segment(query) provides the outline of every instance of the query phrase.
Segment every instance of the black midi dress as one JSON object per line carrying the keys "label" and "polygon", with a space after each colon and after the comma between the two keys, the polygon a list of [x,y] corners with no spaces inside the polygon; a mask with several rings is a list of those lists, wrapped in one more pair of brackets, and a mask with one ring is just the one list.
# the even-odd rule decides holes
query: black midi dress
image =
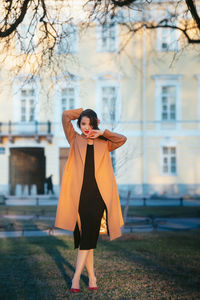
{"label": "black midi dress", "polygon": [[[106,216],[107,214],[107,208],[98,188],[95,177],[94,151],[94,145],[87,144],[86,158],[85,161],[83,182],[80,196],[79,205],[79,213],[81,224],[81,233],[79,230],[78,222],[77,222],[73,233],[74,237],[74,249],[79,247],[81,250],[85,250],[92,249],[96,248],[101,223],[101,219],[103,215],[104,209],[106,209]],[[106,219],[107,229],[107,233],[109,236],[108,224]]]}

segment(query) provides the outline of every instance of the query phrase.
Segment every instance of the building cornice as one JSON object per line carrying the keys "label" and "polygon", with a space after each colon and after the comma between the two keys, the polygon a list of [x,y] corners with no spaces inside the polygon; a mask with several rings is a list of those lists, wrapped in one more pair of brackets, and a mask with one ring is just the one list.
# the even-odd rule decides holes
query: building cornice
{"label": "building cornice", "polygon": [[69,72],[64,72],[58,75],[52,76],[53,83],[54,82],[55,82],[59,80],[67,80],[74,81],[78,81],[82,80],[82,77],[78,75],[73,74]]}
{"label": "building cornice", "polygon": [[94,81],[99,80],[122,80],[120,79],[124,76],[122,74],[111,72],[104,72],[99,74],[98,74],[92,77],[92,78]]}
{"label": "building cornice", "polygon": [[163,80],[176,79],[180,79],[184,76],[181,74],[154,74],[156,75],[152,75],[151,77],[156,80]]}

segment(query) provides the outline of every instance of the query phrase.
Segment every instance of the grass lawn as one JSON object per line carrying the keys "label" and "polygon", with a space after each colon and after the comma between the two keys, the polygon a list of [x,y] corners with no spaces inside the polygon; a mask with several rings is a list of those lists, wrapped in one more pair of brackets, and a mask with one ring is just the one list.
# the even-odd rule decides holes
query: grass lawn
{"label": "grass lawn", "polygon": [[98,291],[89,291],[87,287],[88,283],[87,271],[84,267],[80,282],[81,294],[70,294],[71,280],[73,276],[77,253],[77,249],[74,250],[73,240],[73,236],[62,236],[6,238],[0,240],[0,299],[5,300],[9,299],[16,300],[29,300],[92,299],[175,299],[200,299],[200,229],[190,230],[192,231],[172,232],[137,233],[125,234],[121,237],[113,241],[109,241],[107,235],[98,240],[97,247],[94,251],[94,257],[97,282],[99,289]]}

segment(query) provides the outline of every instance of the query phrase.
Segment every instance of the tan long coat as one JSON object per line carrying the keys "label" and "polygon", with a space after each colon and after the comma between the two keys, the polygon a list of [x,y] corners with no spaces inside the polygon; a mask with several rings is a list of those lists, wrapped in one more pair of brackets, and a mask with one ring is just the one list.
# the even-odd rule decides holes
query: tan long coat
{"label": "tan long coat", "polygon": [[[80,218],[78,211],[80,195],[82,186],[87,145],[87,138],[83,133],[81,134],[75,131],[71,121],[78,118],[83,110],[84,109],[80,108],[79,109],[67,110],[63,112],[62,119],[63,126],[66,137],[70,145],[70,150],[67,162],[64,168],[56,214],[55,227],[65,229],[70,231],[74,231],[76,223]],[[127,138],[123,135],[109,131],[108,129],[104,129],[103,136],[109,139],[108,141],[97,138],[93,139],[94,148],[95,177],[99,190],[107,208],[108,231],[109,231],[110,240],[116,239],[122,235],[120,227],[122,227],[124,224],[116,181],[113,170],[111,158],[109,153],[121,146],[126,142]]]}

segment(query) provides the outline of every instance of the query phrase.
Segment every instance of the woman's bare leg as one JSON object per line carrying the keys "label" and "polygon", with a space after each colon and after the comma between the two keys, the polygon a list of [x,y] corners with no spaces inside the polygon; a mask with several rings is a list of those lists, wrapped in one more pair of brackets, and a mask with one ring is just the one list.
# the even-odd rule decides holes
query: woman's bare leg
{"label": "woman's bare leg", "polygon": [[72,280],[72,288],[77,288],[77,289],[81,288],[79,286],[79,282],[82,271],[85,265],[86,260],[89,252],[89,250],[80,250],[78,247],[78,252],[76,264],[76,268],[73,279]]}
{"label": "woman's bare leg", "polygon": [[93,250],[95,249],[90,249],[88,255],[86,259],[86,267],[88,272],[89,280],[89,286],[93,287],[97,286],[96,283],[96,277],[94,271],[94,252]]}

